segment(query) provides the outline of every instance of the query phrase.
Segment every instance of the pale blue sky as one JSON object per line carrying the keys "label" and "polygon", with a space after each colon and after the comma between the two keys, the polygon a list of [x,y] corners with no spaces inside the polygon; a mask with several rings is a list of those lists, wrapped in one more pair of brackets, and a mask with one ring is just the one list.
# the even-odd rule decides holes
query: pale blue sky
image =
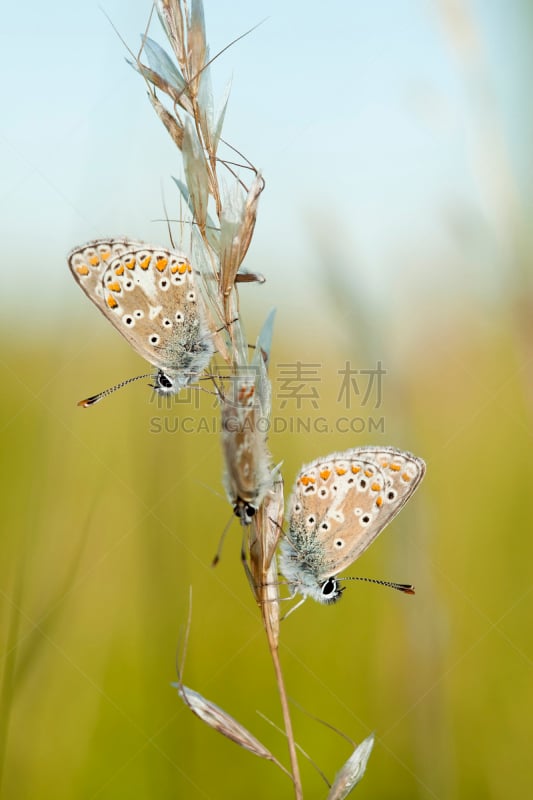
{"label": "pale blue sky", "polygon": [[[248,265],[270,271],[272,293],[265,306],[275,305],[281,275],[306,283],[315,266],[316,230],[321,226],[334,239],[348,266],[352,257],[361,285],[375,294],[391,282],[423,285],[428,267],[449,263],[451,270],[472,269],[472,280],[496,274],[507,212],[521,176],[530,176],[528,128],[518,112],[528,94],[527,34],[519,0],[373,0],[332,0],[327,4],[265,0],[240,3],[205,0],[206,20],[212,53],[264,18],[263,25],[224,54],[213,68],[220,93],[229,77],[234,80],[224,135],[264,171],[267,182]],[[147,101],[142,81],[125,62],[123,46],[96,2],[32,1],[3,9],[0,56],[3,77],[0,125],[1,165],[0,209],[2,222],[4,303],[16,309],[23,275],[24,295],[38,321],[51,317],[66,299],[74,313],[86,303],[68,275],[65,256],[70,247],[100,235],[124,235],[167,243],[165,227],[150,221],[162,215],[161,184],[172,214],[173,191],[168,175],[180,173],[178,155]],[[104,0],[102,5],[128,43],[137,46],[149,13],[148,0]],[[446,10],[457,6],[469,8],[477,39],[462,35],[460,24],[446,27]],[[156,23],[151,34],[165,44]],[[496,168],[490,161],[496,147]]]}

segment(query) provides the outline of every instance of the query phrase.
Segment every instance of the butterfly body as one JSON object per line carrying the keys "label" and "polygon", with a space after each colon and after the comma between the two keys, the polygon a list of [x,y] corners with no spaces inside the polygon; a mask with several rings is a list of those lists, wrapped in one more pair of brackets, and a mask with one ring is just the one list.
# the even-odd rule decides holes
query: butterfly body
{"label": "butterfly body", "polygon": [[207,324],[203,301],[198,290],[193,269],[184,255],[161,247],[125,239],[100,239],[74,249],[68,254],[68,263],[75,280],[103,314],[129,342],[136,352],[156,368],[154,388],[159,394],[175,394],[197,377],[207,367],[214,351],[214,344]]}
{"label": "butterfly body", "polygon": [[341,597],[342,590],[336,577],[360,556],[401,509],[415,491],[425,472],[425,465],[421,458],[392,447],[362,447],[320,458],[304,466],[298,475],[289,504],[289,531],[282,541],[280,551],[280,570],[287,580],[292,595],[298,593],[325,604],[333,603]]}

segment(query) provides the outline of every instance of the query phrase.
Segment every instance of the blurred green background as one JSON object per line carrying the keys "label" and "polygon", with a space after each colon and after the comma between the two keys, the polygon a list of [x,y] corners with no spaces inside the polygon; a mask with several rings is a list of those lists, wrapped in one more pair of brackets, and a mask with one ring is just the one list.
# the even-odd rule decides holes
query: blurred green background
{"label": "blurred green background", "polygon": [[[415,598],[354,582],[340,604],[330,608],[308,602],[282,625],[282,654],[298,742],[331,779],[350,752],[349,744],[301,711],[301,707],[359,741],[375,730],[376,744],[363,782],[353,795],[394,800],[529,797],[533,727],[533,580],[531,426],[533,383],[529,144],[531,136],[528,41],[533,25],[528,3],[467,4],[376,3],[375,16],[350,17],[346,41],[368,57],[356,83],[331,68],[348,105],[326,104],[299,126],[298,108],[285,124],[256,134],[268,184],[247,266],[269,278],[263,287],[245,286],[240,294],[250,342],[272,305],[278,308],[272,358],[275,427],[269,440],[275,462],[282,461],[287,494],[302,463],[337,450],[368,444],[396,445],[426,458],[428,475],[408,506],[349,573],[415,583]],[[176,159],[146,104],[141,83],[122,65],[120,45],[99,15],[81,24],[58,2],[63,28],[46,45],[59,72],[47,75],[52,104],[60,103],[62,80],[92,79],[84,47],[116,60],[105,99],[105,125],[82,91],[69,90],[64,115],[50,112],[11,137],[4,119],[4,162],[10,171],[2,192],[5,286],[2,315],[2,535],[0,541],[0,757],[4,798],[265,798],[291,796],[286,776],[215,733],[191,715],[171,688],[192,586],[192,622],[184,682],[227,710],[286,762],[284,738],[255,713],[282,724],[272,671],[260,621],[239,562],[240,530],[234,521],[219,567],[209,567],[230,510],[223,494],[216,410],[208,393],[185,395],[167,409],[139,382],[86,411],[75,401],[145,369],[143,364],[74,286],[63,257],[75,243],[112,232],[167,240],[149,221],[162,214],[159,176],[177,170]],[[223,13],[206,4],[208,30],[224,43],[269,12],[275,32],[302,33],[303,50],[279,55],[272,81],[257,80],[267,99],[231,100],[248,156],[254,158],[255,127],[267,126],[273,98],[299,103],[287,79],[288,69],[310,69],[310,53],[331,47],[347,4],[333,5],[331,20],[308,20],[302,5],[255,4],[229,28]],[[353,395],[351,409],[339,395],[342,368],[374,369],[380,360],[384,369],[381,406]],[[275,39],[267,24],[234,66],[236,83],[265,68]],[[317,399],[283,400],[282,371],[298,361],[313,366]],[[147,5],[111,4],[121,27],[143,30]],[[311,765],[301,760],[306,799],[325,797],[327,790]],[[348,149],[351,131],[369,124],[365,109],[375,124],[376,152],[369,141],[354,143],[357,169]],[[36,44],[40,25],[31,13],[28,21],[12,20],[21,42]],[[402,107],[408,130],[380,127],[394,103]],[[421,76],[411,92],[393,98],[388,81],[410,83],[413,74]],[[441,60],[453,88],[445,96],[434,88]],[[359,93],[373,97],[381,112],[375,119]],[[38,64],[34,51],[19,70],[19,79]],[[413,56],[412,74],[403,71],[402,52]],[[138,129],[123,112],[130,101]],[[298,177],[305,166],[312,195]],[[398,146],[382,151],[385,134]],[[104,28],[105,46],[93,37]]]}

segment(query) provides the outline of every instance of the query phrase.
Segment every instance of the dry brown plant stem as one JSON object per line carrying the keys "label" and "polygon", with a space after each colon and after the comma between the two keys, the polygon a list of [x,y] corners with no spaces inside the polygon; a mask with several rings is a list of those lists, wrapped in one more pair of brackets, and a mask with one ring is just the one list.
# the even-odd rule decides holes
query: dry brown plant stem
{"label": "dry brown plant stem", "polygon": [[263,604],[262,611],[262,616],[274,669],[283,717],[285,731],[287,738],[291,769],[296,800],[302,800],[303,794],[296,749],[296,745],[293,730],[285,684],[279,656],[279,648],[271,627],[268,614],[264,613],[265,606]]}
{"label": "dry brown plant stem", "polygon": [[[238,165],[220,158],[218,154],[226,101],[216,116],[209,79],[209,67],[213,61],[208,54],[201,0],[157,0],[155,7],[173,51],[174,59],[145,33],[140,53],[134,57],[133,65],[146,81],[150,102],[182,155],[185,181],[176,181],[190,214],[192,258],[196,269],[203,280],[203,301],[216,348],[234,375],[249,367],[248,348],[240,320],[236,280],[253,235],[259,199],[265,182],[250,163],[245,167],[252,176],[251,182],[240,175]],[[296,800],[303,798],[296,747],[279,653],[279,595],[275,554],[283,517],[283,486],[280,478],[250,524],[243,527],[245,542],[245,570],[260,610],[274,670],[288,745],[291,775]],[[179,688],[181,697],[196,715],[228,737],[260,756],[280,764],[260,743],[222,709],[180,683]],[[220,182],[219,167],[224,167],[225,182]],[[159,96],[166,97],[165,106]]]}

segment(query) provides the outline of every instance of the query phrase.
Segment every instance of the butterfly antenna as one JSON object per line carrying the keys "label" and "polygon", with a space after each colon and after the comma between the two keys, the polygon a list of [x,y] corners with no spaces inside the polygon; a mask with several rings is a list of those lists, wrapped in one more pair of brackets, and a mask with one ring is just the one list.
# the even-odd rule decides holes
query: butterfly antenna
{"label": "butterfly antenna", "polygon": [[152,378],[153,374],[145,374],[143,375],[137,376],[123,381],[118,384],[90,397],[79,401],[76,405],[83,407],[89,407],[95,404],[102,399],[107,396],[127,385],[138,380],[146,378]]}
{"label": "butterfly antenna", "polygon": [[357,581],[363,581],[372,583],[391,588],[407,594],[415,595],[415,587],[411,584],[405,584],[382,580],[356,576],[356,577],[337,578],[338,581],[346,581],[350,580]]}

